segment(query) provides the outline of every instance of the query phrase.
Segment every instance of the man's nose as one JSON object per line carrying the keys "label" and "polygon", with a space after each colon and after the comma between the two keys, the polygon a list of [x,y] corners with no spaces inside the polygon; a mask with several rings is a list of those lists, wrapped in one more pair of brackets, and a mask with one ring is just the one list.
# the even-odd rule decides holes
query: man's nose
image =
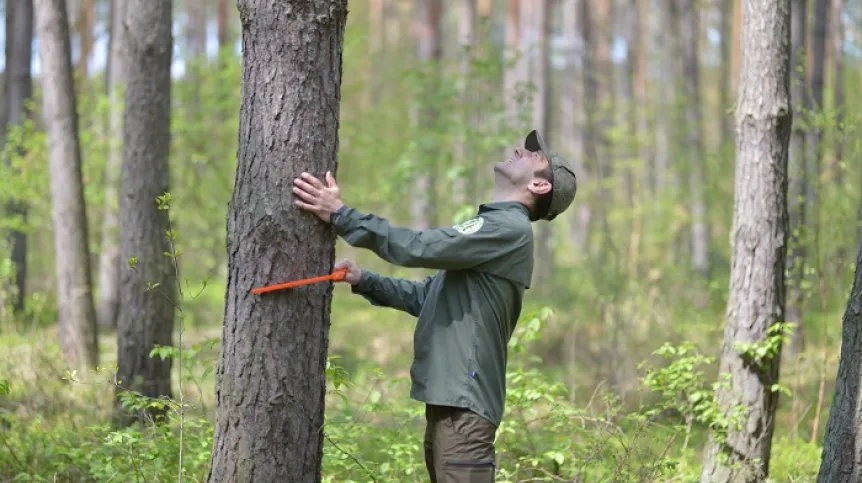
{"label": "man's nose", "polygon": [[524,149],[525,148],[520,147],[516,147],[514,150],[515,154],[519,157],[523,157]]}

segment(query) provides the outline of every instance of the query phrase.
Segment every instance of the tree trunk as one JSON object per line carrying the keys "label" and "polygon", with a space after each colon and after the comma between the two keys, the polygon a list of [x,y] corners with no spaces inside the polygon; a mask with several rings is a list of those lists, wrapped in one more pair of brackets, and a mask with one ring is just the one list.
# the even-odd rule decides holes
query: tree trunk
{"label": "tree trunk", "polygon": [[855,275],[843,322],[841,351],[832,407],[826,427],[820,467],[817,483],[850,482],[862,481],[862,251],[857,251]]}
{"label": "tree trunk", "polygon": [[187,50],[185,60],[195,62],[203,62],[203,59],[206,55],[207,21],[207,0],[185,0],[186,6],[186,40]]}
{"label": "tree trunk", "polygon": [[[718,388],[717,401],[726,415],[739,405],[745,410],[741,428],[728,427],[726,441],[720,442],[712,435],[706,449],[701,481],[711,483],[764,481],[768,475],[772,439],[779,393],[770,388],[779,381],[780,350],[758,362],[738,353],[734,343],[763,343],[771,326],[784,320],[784,274],[787,238],[787,159],[792,117],[789,95],[790,51],[790,4],[779,0],[744,0],[743,51],[739,109],[736,113],[738,135],[733,224],[731,232],[732,264],[728,306],[719,372],[730,376],[729,386]],[[719,452],[729,459],[723,462],[718,459]],[[732,469],[730,465],[740,465],[741,469]]]}
{"label": "tree trunk", "polygon": [[[475,40],[475,31],[477,19],[476,0],[460,0],[458,42],[459,68],[461,78],[459,95],[463,106],[469,106],[472,84],[471,80],[472,68],[472,61],[476,45]],[[473,179],[474,165],[470,156],[471,151],[468,140],[474,113],[473,109],[462,108],[461,115],[461,120],[463,127],[456,146],[456,163],[461,165],[460,175],[455,178],[452,199],[459,208],[467,203],[470,198],[468,191],[468,180]]]}
{"label": "tree trunk", "polygon": [[347,0],[266,2],[262,0],[240,0],[244,59],[237,176],[227,223],[228,279],[222,353],[217,373],[217,408],[213,451],[208,482],[319,482],[321,474],[325,392],[325,370],[332,289],[331,285],[320,284],[258,297],[248,294],[253,287],[330,272],[334,264],[334,231],[316,218],[292,208],[291,181],[304,170],[322,178],[327,170],[336,175],[343,38],[347,14]]}
{"label": "tree trunk", "polygon": [[730,89],[730,78],[731,50],[736,38],[732,36],[732,23],[734,2],[730,0],[724,0],[720,2],[720,50],[721,66],[719,84],[719,110],[718,114],[720,119],[720,147],[729,146],[734,136],[731,116],[728,111],[733,107]]}
{"label": "tree trunk", "polygon": [[703,140],[701,132],[701,115],[700,110],[701,102],[699,93],[698,36],[698,19],[694,0],[679,1],[680,37],[680,51],[682,55],[685,127],[686,134],[685,141],[688,154],[689,190],[692,218],[691,232],[692,240],[692,264],[694,269],[704,277],[709,277],[709,234],[707,220],[707,211],[704,190],[705,184],[705,174]]}
{"label": "tree trunk", "polygon": [[[27,105],[32,99],[33,93],[31,70],[32,44],[34,24],[33,0],[18,0],[15,4],[7,3],[7,36],[5,62],[7,73],[4,87],[5,99],[3,106],[3,121],[2,134],[5,140],[11,126],[21,126],[27,118],[32,116],[31,108]],[[12,230],[9,236],[9,242],[11,246],[11,260],[15,267],[16,298],[13,307],[15,313],[20,313],[24,308],[27,273],[27,236],[22,231]],[[27,204],[25,200],[11,200],[7,207],[8,216],[19,216],[23,222],[27,220]],[[12,169],[8,158],[5,162],[7,169]]]}
{"label": "tree trunk", "polygon": [[77,26],[79,37],[79,41],[80,55],[77,68],[82,80],[87,79],[89,72],[89,62],[93,52],[94,38],[93,32],[95,27],[95,7],[94,0],[80,0],[80,22]]}
{"label": "tree trunk", "polygon": [[[176,277],[172,259],[163,254],[172,250],[165,234],[170,227],[169,212],[160,210],[155,199],[169,190],[170,109],[170,69],[172,57],[172,0],[127,0],[125,50],[125,70],[126,78],[123,126],[123,160],[121,173],[120,220],[121,251],[123,260],[138,259],[135,268],[123,267],[118,334],[118,376],[124,388],[137,391],[148,397],[171,396],[171,359],[150,358],[154,345],[171,346],[176,296]],[[117,408],[117,420],[121,423],[129,422],[129,418],[122,408]],[[150,283],[159,283],[157,290],[147,290]],[[138,413],[138,419],[148,416]]]}
{"label": "tree trunk", "polygon": [[110,100],[108,133],[109,151],[105,171],[105,201],[102,231],[102,244],[100,257],[97,314],[99,328],[116,329],[119,309],[121,274],[123,262],[120,255],[118,210],[119,204],[118,192],[123,155],[122,149],[123,127],[123,89],[125,81],[125,34],[126,0],[113,0],[111,9],[109,49],[107,71],[107,89]]}
{"label": "tree trunk", "polygon": [[833,59],[833,87],[836,128],[834,151],[836,163],[835,170],[835,182],[840,185],[843,181],[844,170],[842,166],[845,162],[843,158],[845,134],[843,125],[845,117],[844,94],[844,45],[845,39],[844,24],[841,18],[844,2],[843,0],[832,0],[832,16],[833,22],[831,33]]}
{"label": "tree trunk", "polygon": [[[819,243],[818,227],[819,223],[818,204],[819,182],[821,170],[821,161],[823,154],[821,145],[822,133],[822,128],[817,126],[810,126],[807,135],[806,177],[805,198],[806,202],[803,237],[802,243],[813,250]],[[816,113],[822,112],[824,105],[823,101],[827,27],[830,0],[815,0],[815,15],[811,40],[811,49],[807,51],[810,62],[810,107]]]}
{"label": "tree trunk", "polygon": [[803,318],[804,295],[801,284],[805,276],[804,268],[806,248],[800,235],[805,225],[805,200],[806,170],[805,131],[803,127],[804,112],[811,106],[806,95],[804,66],[806,31],[806,0],[792,0],[791,29],[792,68],[791,77],[791,97],[794,119],[789,151],[788,206],[790,225],[790,239],[788,251],[788,279],[787,322],[797,324],[787,354],[792,360],[803,350],[804,342],[802,322]]}
{"label": "tree trunk", "polygon": [[[582,99],[582,118],[585,124],[582,130],[583,162],[580,184],[590,183],[595,173],[594,167],[598,164],[597,141],[597,122],[596,118],[598,87],[595,75],[595,41],[593,17],[590,0],[575,0],[579,2],[578,11],[578,29],[580,33],[582,50],[581,63]],[[574,235],[575,245],[582,248],[582,253],[589,253],[589,247],[590,234],[593,217],[593,211],[590,201],[579,204],[577,212],[577,221]]]}
{"label": "tree trunk", "polygon": [[519,60],[515,60],[520,57],[519,49],[520,41],[520,0],[508,0],[506,13],[505,36],[505,58],[508,65],[504,72],[504,92],[507,115],[508,119],[515,119],[519,114],[518,110],[517,95],[518,85],[522,80],[518,78],[520,73],[517,67]]}
{"label": "tree trunk", "polygon": [[228,47],[232,47],[232,38],[230,26],[230,19],[229,0],[217,0],[217,38],[219,51],[221,52]]}
{"label": "tree trunk", "polygon": [[54,231],[60,342],[68,362],[77,368],[95,368],[99,359],[89,257],[87,220],[84,199],[81,166],[81,154],[78,135],[78,121],[70,52],[69,30],[65,0],[37,0],[35,4],[39,44],[39,58],[42,72],[43,108],[47,129],[53,226]]}
{"label": "tree trunk", "polygon": [[[436,175],[437,162],[434,148],[426,147],[421,148],[420,163],[416,168],[416,173],[414,177],[415,189],[411,197],[412,218],[416,229],[426,229],[437,225]],[[441,30],[442,0],[420,0],[415,15],[413,27],[417,42],[417,59],[421,66],[442,59],[442,34]],[[415,115],[419,126],[420,136],[428,135],[437,129],[437,117],[433,99],[437,89],[438,83],[433,74],[425,78],[422,91],[428,95],[420,95],[418,111]]]}

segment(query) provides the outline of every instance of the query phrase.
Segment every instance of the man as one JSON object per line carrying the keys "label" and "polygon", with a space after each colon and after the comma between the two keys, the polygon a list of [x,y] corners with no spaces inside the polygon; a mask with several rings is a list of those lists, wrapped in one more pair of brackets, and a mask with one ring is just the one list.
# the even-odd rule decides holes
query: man
{"label": "man", "polygon": [[494,480],[496,432],[504,413],[507,345],[519,317],[525,290],[530,286],[533,267],[533,221],[554,219],[572,203],[577,189],[576,176],[562,155],[549,151],[540,135],[534,130],[526,138],[524,148],[515,148],[512,157],[494,165],[494,188],[491,202],[480,206],[476,217],[455,226],[421,231],[391,226],[386,220],[343,205],[338,188],[330,173],[326,173],[326,184],[306,173],[294,181],[295,204],[334,226],[336,233],[352,246],[369,249],[388,262],[401,266],[439,269],[438,273],[420,282],[389,278],[361,269],[347,260],[337,266],[348,268],[347,282],[372,304],[402,310],[418,318],[414,339],[414,361],[411,367],[411,398],[426,403],[425,459],[431,482],[490,482]]}

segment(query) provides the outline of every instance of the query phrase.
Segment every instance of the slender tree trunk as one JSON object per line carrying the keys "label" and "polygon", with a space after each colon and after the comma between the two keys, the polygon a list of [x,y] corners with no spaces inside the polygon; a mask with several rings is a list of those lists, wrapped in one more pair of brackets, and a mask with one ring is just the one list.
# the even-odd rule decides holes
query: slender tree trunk
{"label": "slender tree trunk", "polygon": [[729,70],[731,94],[734,98],[739,96],[740,71],[742,52],[742,42],[743,0],[733,0],[734,4],[733,11],[732,38],[730,72]]}
{"label": "slender tree trunk", "polygon": [[689,190],[692,218],[691,230],[692,242],[692,264],[694,269],[704,277],[709,277],[709,235],[705,192],[705,175],[703,139],[701,131],[702,120],[700,111],[701,101],[699,92],[698,33],[698,16],[695,10],[695,0],[684,0],[679,3],[680,36],[683,74],[685,142],[688,154]]}
{"label": "slender tree trunk", "polygon": [[842,344],[833,400],[826,429],[817,483],[850,482],[862,481],[862,251],[857,251],[855,276],[847,306],[842,323]]}
{"label": "slender tree trunk", "polygon": [[[737,406],[745,410],[740,430],[731,425],[724,442],[717,441],[713,434],[706,448],[701,481],[707,483],[764,481],[768,477],[772,439],[779,393],[771,389],[779,381],[780,349],[759,361],[742,355],[735,346],[736,342],[764,343],[770,328],[784,318],[784,281],[788,220],[786,196],[788,149],[792,120],[789,92],[790,64],[790,4],[779,0],[744,0],[743,51],[739,109],[736,114],[738,132],[734,212],[731,234],[732,262],[729,300],[719,372],[730,376],[729,385],[718,388],[717,399],[721,409],[727,415]],[[720,453],[729,457],[725,462],[718,458]]]}
{"label": "slender tree trunk", "polygon": [[722,67],[719,82],[719,109],[720,127],[721,131],[719,144],[722,148],[731,144],[734,136],[733,129],[732,116],[729,112],[732,107],[732,95],[730,91],[730,74],[731,54],[732,46],[736,41],[732,34],[734,1],[724,0],[720,2],[720,17],[719,24],[721,39],[720,47],[721,63]]}
{"label": "slender tree trunk", "polygon": [[[597,101],[598,91],[597,80],[595,76],[595,41],[593,17],[590,0],[575,0],[579,2],[578,9],[578,29],[580,33],[582,50],[581,67],[581,77],[583,88],[582,118],[585,124],[582,130],[583,159],[581,184],[590,183],[594,179],[595,171],[594,167],[598,165],[597,138]],[[593,214],[592,203],[588,201],[578,206],[574,237],[575,245],[583,248],[583,253],[589,253],[590,232],[592,227]]]}
{"label": "slender tree trunk", "polygon": [[[822,128],[815,126],[811,126],[807,134],[806,145],[807,151],[806,160],[806,177],[805,195],[806,203],[802,243],[813,249],[819,245],[819,236],[818,232],[819,220],[818,208],[819,184],[823,152],[821,146]],[[823,99],[824,85],[824,74],[829,6],[830,0],[815,0],[815,15],[811,40],[811,48],[808,55],[810,62],[810,107],[816,113],[822,112],[824,105]]]}
{"label": "slender tree trunk", "polygon": [[[415,189],[411,196],[412,219],[416,229],[426,229],[437,225],[436,176],[434,176],[437,166],[435,150],[429,147],[423,149],[420,157],[422,161],[417,168],[414,182]],[[442,36],[441,28],[442,0],[420,0],[414,21],[414,30],[417,40],[417,59],[422,64],[441,61],[442,55]],[[415,115],[420,129],[420,135],[426,135],[436,129],[437,116],[433,98],[437,90],[438,83],[433,74],[424,80],[423,93],[428,93],[419,99],[420,107]]]}
{"label": "slender tree trunk", "polygon": [[519,114],[517,99],[518,84],[522,81],[518,78],[520,73],[517,64],[521,61],[517,60],[522,54],[518,52],[520,45],[520,0],[508,0],[506,16],[505,37],[505,44],[506,60],[509,66],[504,73],[504,94],[506,101],[507,119],[515,119]]}
{"label": "slender tree trunk", "polygon": [[[475,39],[476,17],[476,0],[460,0],[458,39],[459,70],[461,76],[460,95],[463,106],[471,106],[472,83],[471,79],[473,52],[476,47]],[[470,155],[468,136],[471,127],[473,109],[465,108],[461,111],[461,121],[463,125],[461,132],[466,134],[460,136],[456,148],[456,163],[461,165],[460,175],[455,178],[453,200],[459,207],[467,203],[470,197],[468,193],[468,180],[473,178],[473,166]]]}
{"label": "slender tree trunk", "polygon": [[81,153],[78,135],[78,121],[70,52],[69,30],[65,0],[37,0],[35,4],[39,44],[39,56],[41,68],[43,107],[49,143],[50,187],[52,199],[52,213],[55,247],[60,343],[68,362],[77,368],[98,366],[99,359],[89,257],[87,220],[84,199],[81,166]]}
{"label": "slender tree trunk", "polygon": [[794,120],[789,152],[789,175],[788,206],[790,225],[790,240],[788,252],[788,281],[787,322],[797,324],[787,353],[791,360],[804,349],[804,331],[802,326],[804,302],[804,294],[802,288],[802,282],[805,276],[805,259],[806,247],[800,235],[805,226],[806,149],[805,131],[803,127],[804,112],[811,106],[806,95],[804,66],[806,30],[806,0],[793,0],[791,19],[791,47],[792,51],[791,96],[793,107]]}
{"label": "slender tree trunk", "polygon": [[657,109],[656,130],[655,192],[660,196],[667,196],[667,189],[671,183],[671,167],[670,162],[673,145],[673,122],[675,118],[676,106],[675,92],[678,81],[676,62],[679,56],[678,49],[679,43],[675,36],[678,31],[679,20],[676,14],[676,9],[669,8],[670,3],[665,1],[660,4],[659,10],[661,19],[659,33],[661,58],[660,67],[663,74],[664,85],[657,86],[657,96],[661,107]]}
{"label": "slender tree trunk", "polygon": [[844,45],[845,39],[844,24],[841,18],[843,11],[844,0],[832,0],[832,23],[831,34],[833,59],[833,91],[836,121],[837,128],[835,134],[836,138],[834,148],[836,164],[835,169],[835,182],[840,185],[843,181],[846,163],[843,159],[845,134],[843,125],[845,117],[844,80]]}
{"label": "slender tree trunk", "polygon": [[[222,353],[217,372],[217,407],[213,451],[208,481],[241,483],[254,481],[319,482],[321,478],[325,392],[325,375],[332,287],[326,283],[264,296],[248,295],[252,287],[329,272],[334,265],[335,239],[331,229],[315,217],[292,208],[291,180],[305,170],[321,178],[328,170],[336,177],[343,36],[347,15],[347,0],[311,3],[297,0],[280,3],[257,0],[240,0],[244,59],[237,176],[228,216],[227,239],[229,266]],[[279,184],[267,180],[286,180]]]}
{"label": "slender tree trunk", "polygon": [[[172,18],[172,0],[126,0],[125,72],[126,76],[123,127],[123,156],[119,210],[121,250],[123,260],[137,259],[135,268],[123,267],[118,333],[118,376],[124,389],[138,391],[148,397],[172,397],[171,382],[171,360],[149,357],[154,345],[172,346],[175,305],[178,301],[176,291],[176,273],[172,259],[163,254],[172,250],[165,233],[170,229],[169,212],[159,210],[156,198],[169,191],[170,113],[171,105],[170,80],[173,40],[171,32]],[[131,422],[128,414],[119,405],[115,414],[117,423]],[[149,283],[160,284],[156,290],[148,290]],[[117,390],[118,401],[122,390]],[[147,414],[136,414],[143,419]]]}
{"label": "slender tree trunk", "polygon": [[231,46],[233,40],[230,25],[230,13],[229,0],[217,0],[217,38],[219,50],[221,52],[226,48]]}
{"label": "slender tree trunk", "polygon": [[93,53],[94,37],[93,33],[95,26],[95,4],[94,0],[80,0],[80,22],[77,27],[79,35],[80,47],[80,55],[77,68],[82,80],[87,78],[89,74],[89,63]]}
{"label": "slender tree trunk", "polygon": [[[4,88],[3,120],[2,133],[5,143],[8,139],[8,130],[14,126],[20,126],[33,115],[28,103],[32,101],[33,93],[31,70],[32,44],[34,25],[34,13],[32,0],[19,0],[14,3],[7,3],[6,38],[5,64],[7,73]],[[11,248],[11,260],[15,267],[16,298],[12,309],[17,313],[23,311],[25,304],[27,273],[27,237],[23,231],[13,230],[8,237]],[[22,222],[26,222],[28,213],[26,200],[11,200],[7,207],[7,216],[19,216]],[[10,160],[6,159],[4,163],[7,169],[12,169]],[[24,154],[22,146],[18,154]]]}
{"label": "slender tree trunk", "polygon": [[105,173],[105,201],[102,231],[102,244],[100,257],[97,314],[98,323],[101,328],[116,329],[119,309],[121,276],[123,261],[120,255],[118,210],[119,206],[118,194],[123,155],[122,147],[123,129],[123,92],[125,80],[125,38],[126,0],[113,0],[111,10],[111,33],[109,45],[107,76],[107,90],[111,100],[109,111],[108,139],[110,144]]}

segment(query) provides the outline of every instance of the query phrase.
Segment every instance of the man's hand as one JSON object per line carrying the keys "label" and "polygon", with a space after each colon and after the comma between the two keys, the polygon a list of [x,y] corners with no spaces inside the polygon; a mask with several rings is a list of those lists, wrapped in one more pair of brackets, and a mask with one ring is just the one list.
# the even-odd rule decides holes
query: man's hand
{"label": "man's hand", "polygon": [[315,177],[307,173],[302,173],[301,177],[294,180],[294,185],[293,192],[299,199],[294,202],[299,208],[313,213],[325,222],[330,222],[332,214],[344,205],[340,197],[340,190],[330,172],[326,171],[326,178],[327,186],[324,186],[322,182]]}
{"label": "man's hand", "polygon": [[359,282],[362,273],[360,268],[351,261],[347,259],[345,259],[335,265],[335,271],[346,267],[347,271],[344,281],[350,284],[350,285],[354,285]]}

